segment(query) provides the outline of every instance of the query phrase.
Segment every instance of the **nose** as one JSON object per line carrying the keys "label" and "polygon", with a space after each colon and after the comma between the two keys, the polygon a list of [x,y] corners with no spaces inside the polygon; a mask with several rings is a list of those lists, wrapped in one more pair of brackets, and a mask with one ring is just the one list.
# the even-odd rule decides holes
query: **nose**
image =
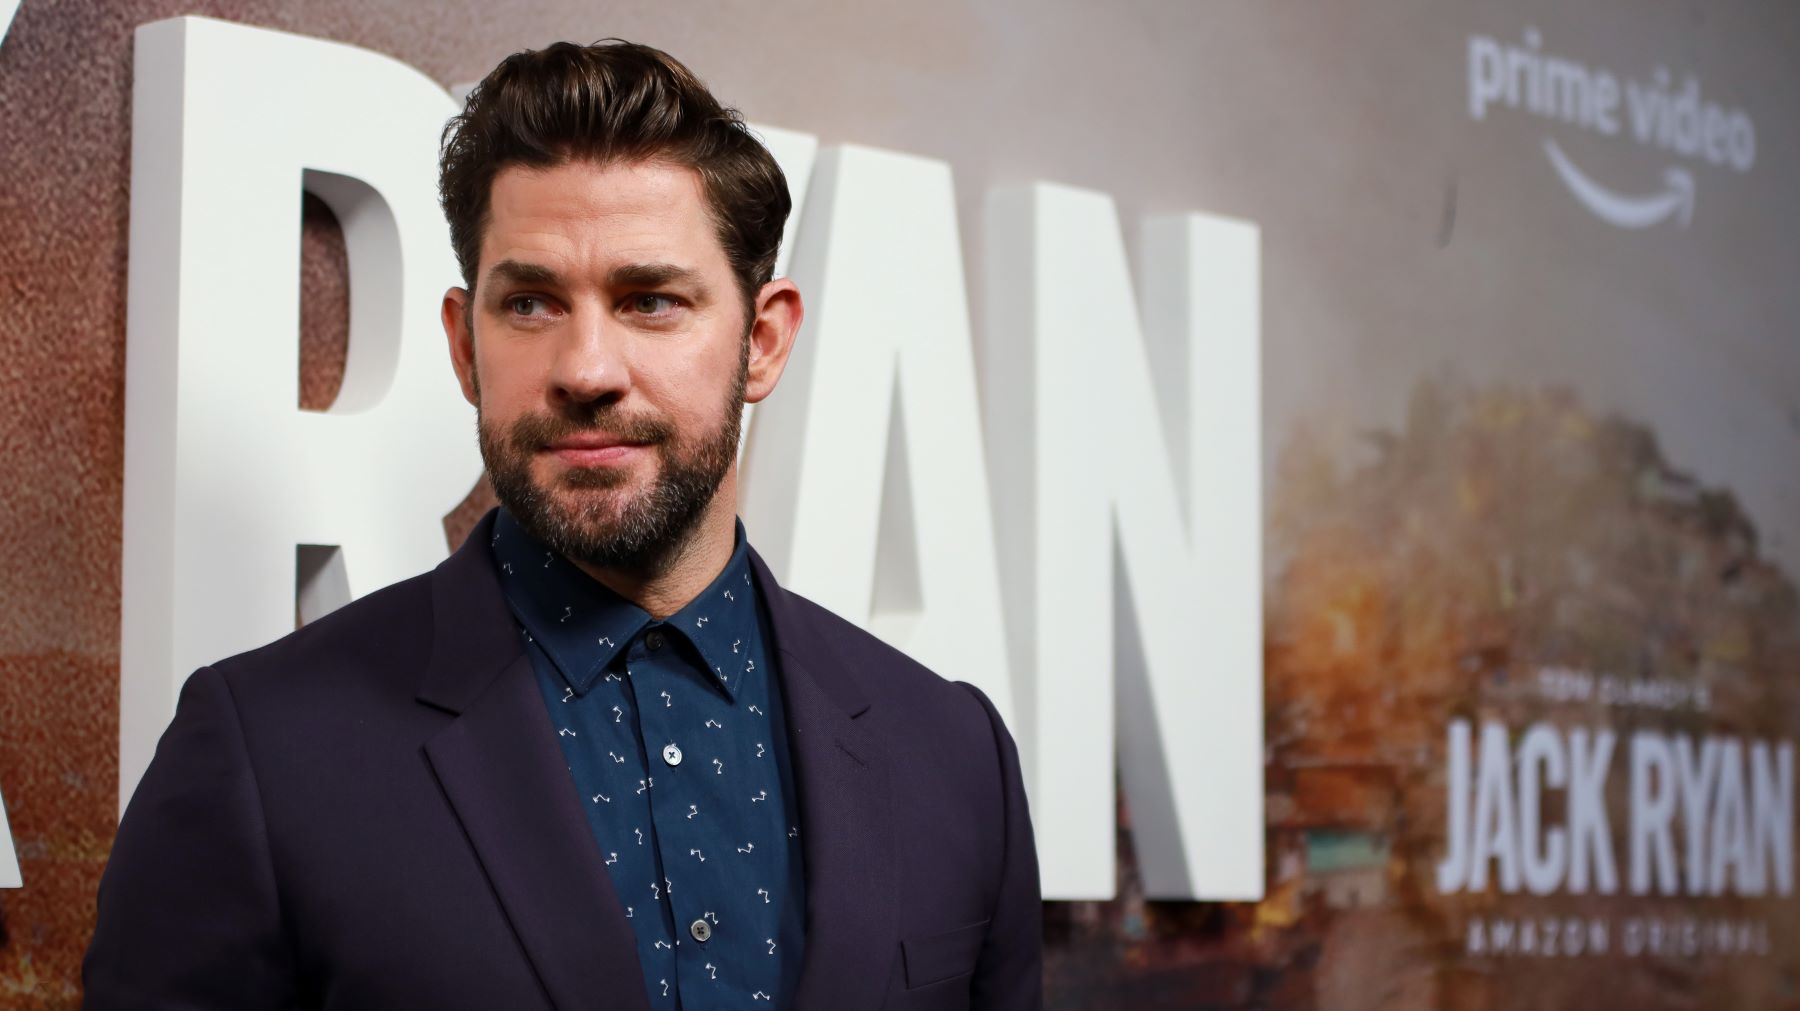
{"label": "nose", "polygon": [[556,405],[586,405],[605,406],[622,398],[630,388],[631,376],[625,343],[629,338],[624,328],[612,324],[604,312],[580,313],[557,337],[558,342],[549,377],[549,396]]}

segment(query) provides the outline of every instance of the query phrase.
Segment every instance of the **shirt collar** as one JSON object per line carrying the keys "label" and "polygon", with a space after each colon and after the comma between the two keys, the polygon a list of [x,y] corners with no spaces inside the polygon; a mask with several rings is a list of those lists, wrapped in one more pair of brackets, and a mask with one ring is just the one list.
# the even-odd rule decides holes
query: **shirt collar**
{"label": "shirt collar", "polygon": [[530,638],[536,641],[575,693],[583,695],[635,638],[653,625],[676,632],[691,643],[728,697],[734,698],[745,676],[759,676],[754,657],[759,656],[760,629],[742,521],[735,523],[733,554],[713,582],[679,611],[661,623],[531,536],[504,507],[496,517],[491,547],[509,605]]}

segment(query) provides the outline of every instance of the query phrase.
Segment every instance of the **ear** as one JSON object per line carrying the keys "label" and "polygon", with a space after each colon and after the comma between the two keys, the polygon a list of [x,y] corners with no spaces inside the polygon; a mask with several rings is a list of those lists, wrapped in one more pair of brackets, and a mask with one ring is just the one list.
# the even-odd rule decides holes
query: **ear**
{"label": "ear", "polygon": [[458,286],[446,290],[441,307],[441,318],[448,344],[452,364],[466,400],[472,405],[479,406],[478,388],[474,355],[474,336],[470,327],[472,312],[470,293]]}
{"label": "ear", "polygon": [[781,278],[770,281],[760,289],[753,307],[754,315],[749,334],[749,356],[744,398],[747,403],[758,403],[773,392],[786,366],[804,315],[804,308],[800,292],[790,279]]}

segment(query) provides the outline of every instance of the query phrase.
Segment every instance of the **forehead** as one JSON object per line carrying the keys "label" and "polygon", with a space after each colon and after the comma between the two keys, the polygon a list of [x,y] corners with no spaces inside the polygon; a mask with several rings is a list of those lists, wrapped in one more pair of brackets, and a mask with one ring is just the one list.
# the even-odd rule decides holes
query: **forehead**
{"label": "forehead", "polygon": [[572,161],[546,168],[509,165],[496,174],[492,186],[480,260],[484,267],[504,259],[541,263],[561,271],[609,268],[632,262],[671,263],[707,272],[730,270],[707,205],[700,175],[689,167],[656,161],[612,162]]}

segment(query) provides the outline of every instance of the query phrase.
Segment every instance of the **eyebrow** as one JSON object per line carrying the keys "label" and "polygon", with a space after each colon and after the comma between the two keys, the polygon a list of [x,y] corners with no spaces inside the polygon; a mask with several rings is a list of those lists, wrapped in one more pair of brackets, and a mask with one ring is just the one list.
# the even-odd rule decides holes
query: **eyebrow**
{"label": "eyebrow", "polygon": [[[663,261],[622,265],[611,270],[607,276],[608,286],[615,289],[659,288],[678,283],[693,289],[697,301],[705,301],[710,293],[699,271]],[[487,279],[494,284],[508,283],[562,287],[565,283],[561,275],[550,267],[509,259],[496,262],[488,271]]]}
{"label": "eyebrow", "polygon": [[496,262],[487,273],[488,280],[494,283],[511,282],[515,284],[538,284],[554,286],[560,286],[562,280],[560,275],[549,267],[509,259]]}
{"label": "eyebrow", "polygon": [[608,285],[615,289],[630,289],[659,288],[674,284],[681,284],[692,289],[697,300],[705,301],[709,292],[700,273],[693,269],[669,263],[640,263],[620,266],[608,273]]}

